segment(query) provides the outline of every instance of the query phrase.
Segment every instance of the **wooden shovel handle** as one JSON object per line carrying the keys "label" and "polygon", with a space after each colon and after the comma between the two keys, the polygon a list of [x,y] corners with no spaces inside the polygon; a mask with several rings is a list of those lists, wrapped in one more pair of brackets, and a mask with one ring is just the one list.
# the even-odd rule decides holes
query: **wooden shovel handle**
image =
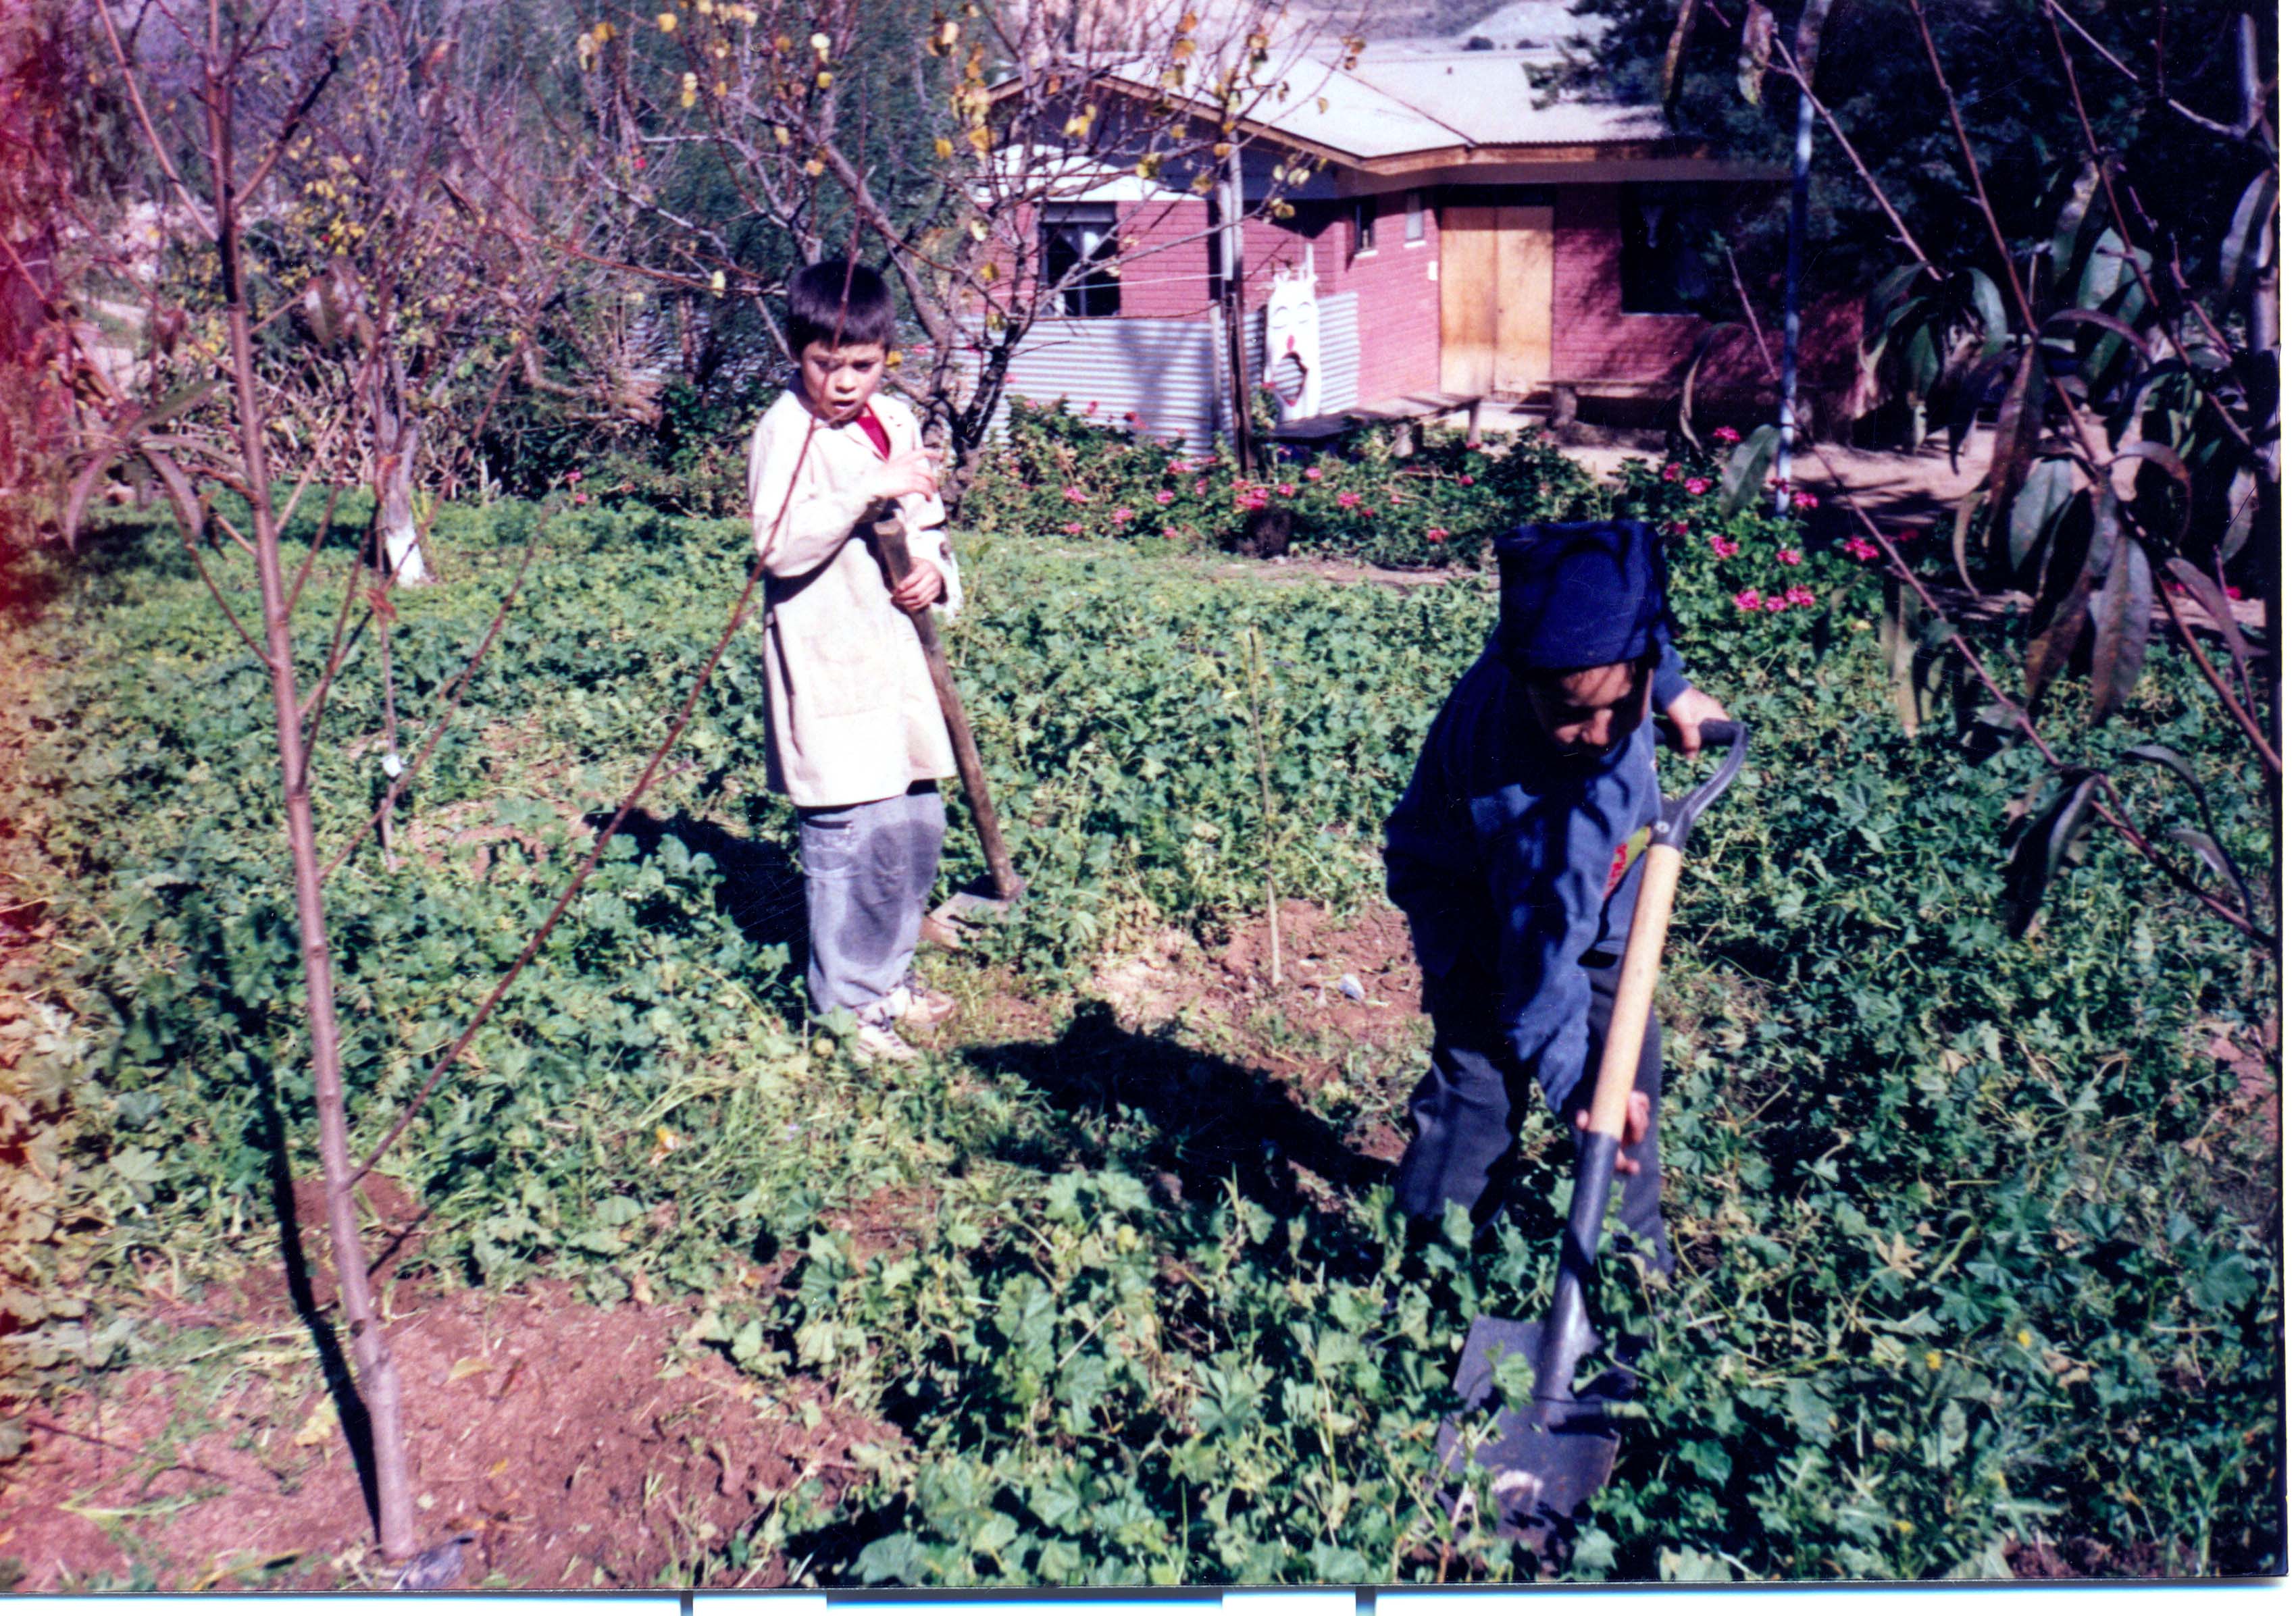
{"label": "wooden shovel handle", "polygon": [[1629,1095],[1633,1090],[1655,989],[1660,957],[1683,862],[1683,850],[1653,840],[1644,853],[1644,868],[1622,961],[1619,983],[1591,1103],[1587,1132],[1620,1139],[1623,1134]]}
{"label": "wooden shovel handle", "polygon": [[[1023,888],[1005,845],[973,736],[930,607],[906,613],[919,639],[952,743],[960,778],[982,845],[997,899],[1008,902],[1019,897]],[[907,575],[914,566],[898,512],[880,505],[864,521],[864,535],[890,589]]]}

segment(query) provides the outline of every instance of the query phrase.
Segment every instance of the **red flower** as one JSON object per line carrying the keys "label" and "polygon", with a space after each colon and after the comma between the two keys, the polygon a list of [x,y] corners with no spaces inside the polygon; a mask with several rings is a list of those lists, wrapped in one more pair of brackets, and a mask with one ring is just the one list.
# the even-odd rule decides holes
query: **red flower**
{"label": "red flower", "polygon": [[1071,521],[1062,525],[1062,532],[1072,535],[1080,535],[1083,531],[1083,525],[1079,522]]}
{"label": "red flower", "polygon": [[1276,486],[1276,493],[1283,497],[1289,498],[1296,494],[1297,489],[1295,485],[1286,482]]}
{"label": "red flower", "polygon": [[1716,440],[1726,445],[1735,445],[1741,441],[1741,434],[1734,428],[1726,425],[1716,428],[1713,436]]}
{"label": "red flower", "polygon": [[1158,490],[1154,496],[1155,502],[1160,505],[1168,505],[1176,497],[1175,494],[1169,489]]}
{"label": "red flower", "polygon": [[1816,494],[1804,491],[1796,491],[1792,497],[1792,508],[1798,510],[1812,510],[1817,508],[1821,502]]}
{"label": "red flower", "polygon": [[1324,474],[1321,469],[1317,467],[1308,467],[1303,474],[1307,480],[1313,481],[1320,481]]}
{"label": "red flower", "polygon": [[1775,559],[1783,565],[1789,567],[1796,567],[1801,565],[1803,559],[1799,550],[1790,547],[1778,549]]}
{"label": "red flower", "polygon": [[1471,475],[1463,474],[1457,479],[1459,486],[1464,487],[1470,487],[1474,486],[1475,478]]}
{"label": "red flower", "polygon": [[1797,584],[1786,590],[1785,598],[1789,604],[1794,606],[1812,606],[1816,602],[1814,593],[1805,586]]}
{"label": "red flower", "polygon": [[1762,604],[1762,599],[1759,591],[1749,588],[1740,592],[1733,597],[1733,603],[1741,612],[1759,609]]}
{"label": "red flower", "polygon": [[1066,502],[1076,504],[1083,504],[1088,502],[1089,497],[1080,486],[1070,486],[1064,488],[1062,496]]}
{"label": "red flower", "polygon": [[1429,545],[1439,545],[1450,537],[1449,530],[1439,526],[1428,528],[1425,537]]}
{"label": "red flower", "polygon": [[1694,496],[1705,494],[1712,485],[1709,479],[1702,477],[1692,477],[1684,482],[1685,491]]}
{"label": "red flower", "polygon": [[1878,558],[1882,553],[1878,546],[1861,537],[1853,536],[1841,541],[1841,547],[1852,559],[1861,561],[1870,561]]}
{"label": "red flower", "polygon": [[1336,502],[1341,509],[1356,509],[1360,503],[1360,496],[1351,491],[1343,491],[1336,496]]}
{"label": "red flower", "polygon": [[1719,559],[1727,559],[1738,553],[1741,547],[1738,542],[1718,534],[1708,535],[1708,542],[1714,554]]}
{"label": "red flower", "polygon": [[2224,590],[2224,593],[2229,600],[2239,601],[2244,598],[2242,592],[2238,586],[2226,585]]}
{"label": "red flower", "polygon": [[1683,475],[1683,467],[1677,462],[1669,462],[1664,469],[1661,475],[1664,481],[1679,481]]}
{"label": "red flower", "polygon": [[1771,612],[1778,612],[1787,609],[1789,603],[1786,598],[1781,595],[1774,595],[1767,598],[1763,603],[1764,608]]}
{"label": "red flower", "polygon": [[1134,518],[1134,513],[1129,508],[1119,507],[1111,514],[1111,521],[1118,526],[1128,525]]}

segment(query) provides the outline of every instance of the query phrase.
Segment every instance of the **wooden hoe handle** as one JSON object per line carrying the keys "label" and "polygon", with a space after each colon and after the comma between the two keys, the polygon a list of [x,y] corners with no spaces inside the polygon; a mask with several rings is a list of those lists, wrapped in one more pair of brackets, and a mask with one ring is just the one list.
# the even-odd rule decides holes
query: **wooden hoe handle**
{"label": "wooden hoe handle", "polygon": [[[930,607],[906,613],[918,637],[951,739],[961,782],[984,851],[997,900],[1008,902],[1019,898],[1023,886],[1013,865],[988,789],[977,747]],[[901,518],[890,505],[882,502],[863,520],[864,535],[890,589],[909,574],[913,565]]]}
{"label": "wooden hoe handle", "polygon": [[1684,860],[1682,849],[1653,841],[1644,852],[1644,869],[1620,968],[1620,975],[1591,1104],[1587,1131],[1617,1139],[1622,1136],[1628,1102],[1639,1065],[1663,946]]}

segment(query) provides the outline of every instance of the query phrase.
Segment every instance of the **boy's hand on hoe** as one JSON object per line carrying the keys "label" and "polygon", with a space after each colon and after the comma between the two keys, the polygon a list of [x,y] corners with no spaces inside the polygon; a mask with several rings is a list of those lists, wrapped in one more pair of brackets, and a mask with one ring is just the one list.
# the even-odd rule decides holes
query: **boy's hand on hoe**
{"label": "boy's hand on hoe", "polygon": [[1693,687],[1686,690],[1665,708],[1665,715],[1673,732],[1671,745],[1685,757],[1696,757],[1702,746],[1701,726],[1707,722],[1728,722],[1728,714],[1718,700]]}
{"label": "boy's hand on hoe", "polygon": [[[1636,1089],[1628,1095],[1616,1170],[1622,1176],[1636,1176],[1640,1171],[1640,1164],[1626,1155],[1627,1147],[1639,1144],[1648,1132],[1651,1115],[1651,1102],[1647,1094]],[[1591,1120],[1589,1111],[1581,1107],[1576,1114],[1573,1125],[1583,1132]]]}
{"label": "boy's hand on hoe", "polygon": [[938,462],[931,451],[922,448],[893,456],[875,471],[866,489],[873,499],[894,500],[911,495],[930,495],[938,492]]}
{"label": "boy's hand on hoe", "polygon": [[890,592],[893,603],[905,613],[914,613],[924,609],[943,598],[946,592],[946,582],[939,569],[930,559],[913,559],[909,572]]}

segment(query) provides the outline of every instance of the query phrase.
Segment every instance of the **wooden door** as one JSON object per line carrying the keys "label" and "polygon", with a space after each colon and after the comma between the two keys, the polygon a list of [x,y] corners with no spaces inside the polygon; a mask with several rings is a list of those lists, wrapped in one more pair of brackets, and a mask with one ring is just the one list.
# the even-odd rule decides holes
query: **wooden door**
{"label": "wooden door", "polygon": [[1497,240],[1495,231],[1496,209],[1488,206],[1447,206],[1440,215],[1440,389],[1446,392],[1479,397],[1488,393],[1493,381],[1495,327],[1492,316],[1497,289]]}
{"label": "wooden door", "polygon": [[1454,205],[1444,208],[1441,225],[1440,387],[1445,392],[1474,396],[1524,396],[1543,388],[1552,375],[1553,208],[1542,206]]}
{"label": "wooden door", "polygon": [[1509,207],[1496,208],[1496,297],[1494,301],[1494,370],[1489,391],[1503,396],[1526,396],[1544,388],[1552,376],[1551,350],[1553,294],[1553,208],[1543,207]]}

